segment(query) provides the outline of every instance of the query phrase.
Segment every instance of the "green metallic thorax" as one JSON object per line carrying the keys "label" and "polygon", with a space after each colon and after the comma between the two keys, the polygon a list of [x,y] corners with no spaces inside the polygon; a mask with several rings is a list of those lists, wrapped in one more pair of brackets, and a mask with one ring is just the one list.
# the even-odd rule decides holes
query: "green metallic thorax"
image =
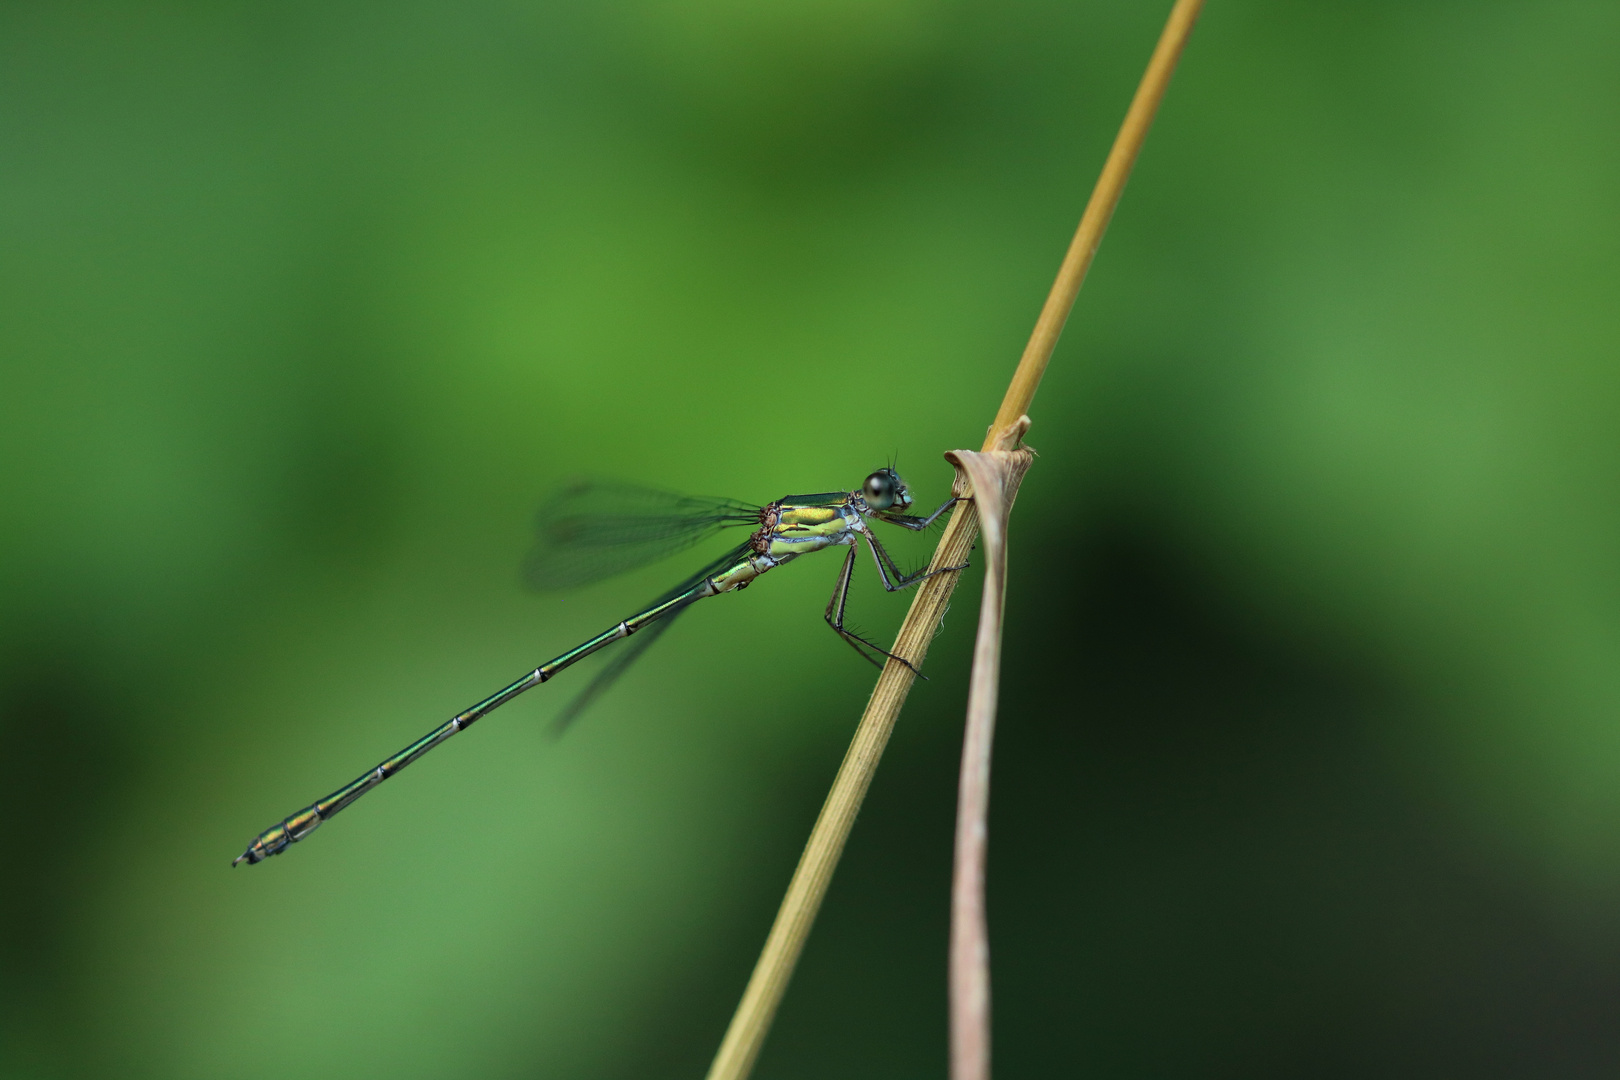
{"label": "green metallic thorax", "polygon": [[774,524],[761,530],[765,553],[776,556],[807,554],[847,540],[850,530],[849,508],[842,506],[782,506],[775,509],[776,519]]}
{"label": "green metallic thorax", "polygon": [[[769,505],[761,510],[761,525],[752,538],[753,554],[711,578],[716,592],[729,592],[744,588],[760,575],[795,558],[833,546],[853,544],[855,533],[861,531],[860,515],[851,496],[846,494],[814,497],[817,501],[804,503],[783,501]],[[840,499],[836,503],[819,501],[828,498]]]}

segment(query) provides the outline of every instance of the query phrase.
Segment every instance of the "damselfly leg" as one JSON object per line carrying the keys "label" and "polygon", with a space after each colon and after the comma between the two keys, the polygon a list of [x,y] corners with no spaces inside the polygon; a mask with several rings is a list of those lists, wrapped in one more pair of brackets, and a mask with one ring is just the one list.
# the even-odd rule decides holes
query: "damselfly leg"
{"label": "damselfly leg", "polygon": [[[886,512],[872,514],[887,522],[914,531],[923,531],[930,527],[941,515],[965,499],[953,496],[936,509],[933,513],[925,517]],[[972,501],[970,497],[965,501]]]}
{"label": "damselfly leg", "polygon": [[[866,649],[905,665],[921,678],[926,679],[909,660],[885,649],[846,626],[844,621],[849,589],[857,556],[858,540],[864,537],[870,548],[882,583],[886,591],[895,592],[909,587],[937,574],[967,569],[968,564],[943,567],[934,570],[924,569],[905,575],[870,531],[862,531],[858,536],[850,536],[850,548],[845,557],[835,587],[824,616],[829,625],[864,658],[881,668],[882,662],[874,658]],[[937,511],[929,520],[938,516],[941,511]]]}
{"label": "damselfly leg", "polygon": [[908,574],[903,573],[881,543],[875,536],[868,532],[863,535],[870,547],[884,587],[886,591],[893,592],[909,587],[936,574],[967,569],[970,564],[966,563],[960,565],[943,567],[933,570],[924,569]]}

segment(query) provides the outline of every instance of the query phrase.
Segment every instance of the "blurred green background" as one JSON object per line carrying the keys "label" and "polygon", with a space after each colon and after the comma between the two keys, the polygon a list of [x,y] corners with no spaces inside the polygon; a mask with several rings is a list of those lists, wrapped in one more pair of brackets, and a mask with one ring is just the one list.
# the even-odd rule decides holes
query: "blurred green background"
{"label": "blurred green background", "polygon": [[[9,5],[0,10],[0,803],[0,1075],[7,1077],[699,1077],[713,1053],[873,678],[820,621],[836,561],[812,560],[695,611],[565,740],[549,740],[546,721],[584,678],[524,698],[279,860],[233,873],[228,862],[255,833],[686,574],[698,554],[563,598],[525,593],[517,575],[535,508],[565,478],[590,474],[751,500],[854,484],[893,453],[924,504],[946,494],[945,449],[979,445],[1169,4],[800,0],[777,3],[289,3]],[[1210,3],[1032,413],[1038,460],[1017,508],[991,854],[997,1067],[1003,1077],[1610,1077],[1620,1070],[1620,301],[1620,7],[1612,3]],[[757,1073],[761,1078],[943,1076],[947,902],[955,776],[978,576],[970,575],[911,699]],[[860,567],[855,620],[887,637],[905,608]]]}

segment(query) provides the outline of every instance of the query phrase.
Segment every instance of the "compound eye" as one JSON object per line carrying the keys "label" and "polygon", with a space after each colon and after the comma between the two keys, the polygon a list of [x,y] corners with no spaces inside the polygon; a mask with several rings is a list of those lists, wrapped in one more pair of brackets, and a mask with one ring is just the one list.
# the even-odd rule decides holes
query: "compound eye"
{"label": "compound eye", "polygon": [[875,510],[887,510],[894,502],[894,488],[891,480],[885,473],[879,472],[869,476],[864,485],[863,493],[868,506]]}

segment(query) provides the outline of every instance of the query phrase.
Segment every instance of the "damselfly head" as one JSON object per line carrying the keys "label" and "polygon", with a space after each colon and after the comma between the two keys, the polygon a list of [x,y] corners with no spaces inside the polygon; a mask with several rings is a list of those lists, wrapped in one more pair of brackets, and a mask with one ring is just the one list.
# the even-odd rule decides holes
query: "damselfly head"
{"label": "damselfly head", "polygon": [[869,475],[864,482],[861,494],[869,509],[879,512],[895,509],[904,510],[911,505],[912,499],[904,482],[896,471],[891,468],[883,468]]}

